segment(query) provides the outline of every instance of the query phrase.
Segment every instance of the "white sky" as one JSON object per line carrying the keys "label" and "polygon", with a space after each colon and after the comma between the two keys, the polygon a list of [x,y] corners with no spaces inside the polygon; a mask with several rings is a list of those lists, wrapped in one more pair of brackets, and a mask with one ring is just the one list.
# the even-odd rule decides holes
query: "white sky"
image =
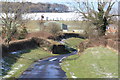
{"label": "white sky", "polygon": [[28,0],[26,1],[37,2],[41,2],[46,3],[47,2],[54,3],[58,3],[61,2],[59,3],[64,2],[62,3],[66,2],[70,2],[74,0]]}
{"label": "white sky", "polygon": [[[31,2],[36,3],[40,2],[45,3],[52,3],[65,4],[70,7],[73,6],[70,4],[75,2],[73,1],[84,1],[82,2],[87,1],[87,0],[0,0],[1,1],[10,1],[23,2],[23,1],[26,2]],[[113,1],[117,2],[120,1],[120,0],[101,0],[104,1]],[[92,1],[93,2],[99,1],[97,0],[88,0],[90,2]],[[118,4],[117,3],[113,6],[117,8],[118,8]]]}
{"label": "white sky", "polygon": [[[64,3],[76,1],[88,1],[86,0],[0,0],[1,1],[21,1],[19,2],[23,1],[27,2],[26,1],[35,3],[39,2],[48,3],[46,2],[53,3]],[[120,1],[120,0],[101,0],[104,1]],[[99,1],[97,0],[87,0],[91,2],[91,1],[94,2]]]}
{"label": "white sky", "polygon": [[46,2],[53,3],[62,3],[71,2],[75,0],[0,0],[1,1],[15,1],[19,2],[17,1],[22,2],[23,1],[28,2],[39,3],[37,2],[48,3]]}

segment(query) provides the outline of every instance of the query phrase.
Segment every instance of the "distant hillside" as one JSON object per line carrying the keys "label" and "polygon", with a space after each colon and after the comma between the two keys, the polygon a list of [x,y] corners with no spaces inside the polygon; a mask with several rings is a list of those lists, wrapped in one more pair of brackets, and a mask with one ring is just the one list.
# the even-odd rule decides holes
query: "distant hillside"
{"label": "distant hillside", "polygon": [[[54,3],[55,4],[45,3],[36,3],[26,2],[22,3],[18,2],[6,2],[8,3],[2,2],[0,2],[0,4],[2,3],[2,7],[5,7],[5,4],[9,5],[10,6],[14,9],[14,7],[18,6],[19,5],[23,5],[27,7],[29,7],[29,12],[36,12],[34,13],[39,12],[68,12],[68,7],[67,6],[62,4],[58,4]],[[9,8],[7,8],[11,11],[13,9]],[[1,8],[1,5],[0,6]],[[3,11],[4,11],[4,10],[3,9]]]}

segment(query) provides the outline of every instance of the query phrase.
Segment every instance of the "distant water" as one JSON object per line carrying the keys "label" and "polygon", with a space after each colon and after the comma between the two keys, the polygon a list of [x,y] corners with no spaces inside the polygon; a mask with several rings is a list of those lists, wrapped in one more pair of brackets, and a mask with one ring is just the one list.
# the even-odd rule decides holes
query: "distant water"
{"label": "distant water", "polygon": [[[82,16],[80,14],[76,13],[69,12],[71,13],[29,13],[22,15],[23,19],[27,19],[36,20],[40,20],[41,19],[41,15],[45,16],[44,17],[44,20],[82,20]],[[2,15],[1,13],[0,16]],[[13,17],[13,14],[12,15]],[[10,16],[11,16],[11,15],[10,14]]]}

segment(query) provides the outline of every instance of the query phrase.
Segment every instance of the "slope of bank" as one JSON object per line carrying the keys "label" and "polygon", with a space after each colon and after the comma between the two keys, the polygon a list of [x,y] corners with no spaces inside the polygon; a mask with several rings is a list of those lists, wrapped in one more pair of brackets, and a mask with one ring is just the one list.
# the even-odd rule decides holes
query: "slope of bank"
{"label": "slope of bank", "polygon": [[51,45],[58,44],[58,42],[51,40],[46,39],[37,37],[33,37],[31,38],[19,40],[14,41],[10,42],[9,46],[8,46],[4,44],[2,44],[2,54],[3,58],[0,60],[2,64],[2,67],[1,65],[0,70],[2,70],[0,74],[0,76],[3,76],[3,78],[8,78],[15,77],[15,78],[19,77],[22,73],[24,71],[33,63],[38,60],[48,57],[57,55],[55,54],[51,54],[50,48],[53,46]]}
{"label": "slope of bank", "polygon": [[69,57],[63,61],[62,68],[67,74],[67,77],[70,78],[118,78],[118,56],[117,52],[115,52],[107,48],[103,47],[92,47],[94,48],[89,48],[84,51],[81,55],[82,56],[74,55]]}
{"label": "slope of bank", "polygon": [[18,78],[30,65],[36,61],[47,57],[54,56],[56,55],[54,54],[52,54],[47,51],[46,51],[41,48],[38,48],[34,49],[28,49],[23,51],[23,53],[17,52],[19,53],[14,54],[14,53],[9,54],[8,56],[4,57],[2,61],[3,67],[4,68],[2,72],[3,72],[2,75],[3,73],[3,78],[12,78],[13,77]]}

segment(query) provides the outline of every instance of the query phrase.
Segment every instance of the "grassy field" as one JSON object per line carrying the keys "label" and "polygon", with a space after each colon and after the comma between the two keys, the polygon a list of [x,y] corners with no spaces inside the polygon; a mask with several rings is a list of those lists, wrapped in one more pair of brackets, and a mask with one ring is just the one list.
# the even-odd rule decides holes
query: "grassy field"
{"label": "grassy field", "polygon": [[[35,20],[30,20],[32,21],[28,21],[26,24],[26,26],[29,32],[33,32],[41,30],[40,29],[40,23],[39,22],[41,21]],[[57,21],[55,22],[63,23],[69,26],[70,29],[75,29],[73,28],[78,29],[79,29],[79,26],[82,22],[75,21],[77,22],[73,21]],[[46,20],[45,22],[47,22]]]}
{"label": "grassy field", "polygon": [[[62,23],[68,25],[68,29],[70,30],[77,29],[75,30],[80,29],[84,29],[87,25],[88,27],[88,22],[82,21],[57,21],[55,22]],[[40,29],[40,21],[36,20],[30,20],[32,21],[28,21],[26,24],[26,26],[29,32],[33,32],[41,30]],[[47,22],[49,21],[44,21]]]}
{"label": "grassy field", "polygon": [[58,22],[68,25],[70,27],[77,27],[79,29],[81,25],[83,22],[84,21],[58,21]]}
{"label": "grassy field", "polygon": [[[90,26],[88,22],[84,21],[56,21],[56,22],[65,24],[69,27],[68,28],[69,31],[76,30],[83,30],[87,28],[89,26]],[[33,32],[40,31],[40,20],[31,20],[27,22],[25,26],[27,27],[28,32]],[[46,22],[50,22],[48,21],[43,21]],[[0,30],[1,32],[1,27]],[[1,26],[1,25],[0,24],[0,26]]]}
{"label": "grassy field", "polygon": [[115,52],[109,49],[102,47],[92,47],[94,48],[89,48],[84,51],[81,56],[75,55],[69,57],[63,61],[62,68],[66,73],[67,71],[67,77],[70,78],[117,78],[118,76],[118,56],[117,52]]}
{"label": "grassy field", "polygon": [[38,60],[41,59],[51,56],[54,56],[56,54],[52,54],[48,52],[47,52],[40,48],[36,48],[38,49],[26,50],[25,49],[25,53],[19,54],[15,55],[17,54],[11,54],[7,57],[3,58],[4,62],[3,64],[5,65],[3,66],[7,68],[5,69],[9,68],[9,70],[5,72],[8,72],[6,73],[4,72],[3,74],[5,75],[2,77],[7,78],[13,77],[18,78],[21,74],[21,72],[22,74],[24,70],[25,71],[33,62]]}
{"label": "grassy field", "polygon": [[38,20],[30,20],[32,21],[28,21],[26,24],[26,25],[28,32],[35,32],[40,30],[40,24]]}
{"label": "grassy field", "polygon": [[78,38],[69,38],[63,41],[65,42],[67,46],[69,46],[73,48],[77,48],[77,46],[78,46],[80,42],[84,41],[84,39]]}
{"label": "grassy field", "polygon": [[58,22],[68,25],[68,29],[71,30],[81,30],[82,29],[83,30],[90,26],[92,27],[94,26],[89,23],[90,22],[82,21],[58,21]]}

